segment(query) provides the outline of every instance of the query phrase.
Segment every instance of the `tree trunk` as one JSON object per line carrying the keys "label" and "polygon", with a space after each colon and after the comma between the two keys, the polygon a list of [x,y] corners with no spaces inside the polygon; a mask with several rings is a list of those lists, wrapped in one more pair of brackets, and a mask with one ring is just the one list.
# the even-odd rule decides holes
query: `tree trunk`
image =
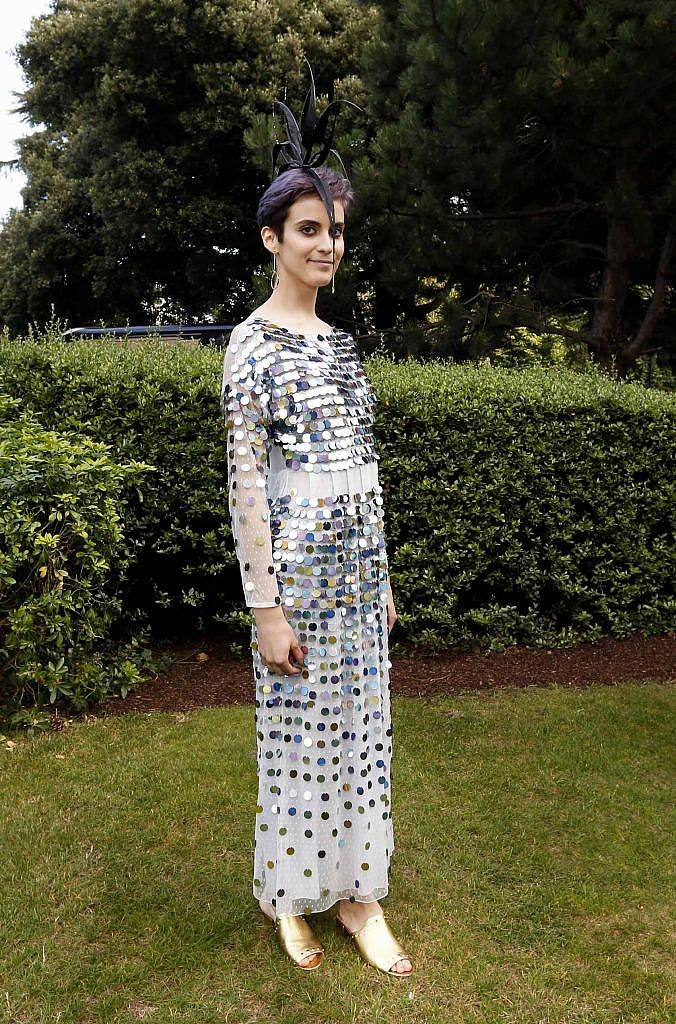
{"label": "tree trunk", "polygon": [[380,257],[376,256],[374,260],[374,326],[376,330],[391,330],[396,325],[399,308],[399,301],[397,296],[382,283],[382,263]]}
{"label": "tree trunk", "polygon": [[[635,255],[633,225],[628,217],[611,213],[608,226],[607,249],[607,261],[593,318],[591,349],[595,354],[601,366],[623,377],[640,356],[655,349],[650,348],[656,325],[663,309],[676,248],[676,217],[671,217],[659,257],[653,295],[639,329],[633,338],[629,337],[624,318],[624,311],[630,279],[631,264]],[[620,187],[631,185],[628,168],[617,168],[617,182]]]}
{"label": "tree trunk", "polygon": [[623,348],[628,344],[624,323],[624,310],[630,277],[629,270],[632,255],[633,235],[631,224],[627,218],[611,215],[608,224],[606,265],[603,274],[599,295],[593,315],[591,348],[595,351],[602,368],[617,370]]}
{"label": "tree trunk", "polygon": [[640,328],[632,342],[628,345],[623,354],[625,370],[641,355],[654,350],[649,347],[657,321],[663,310],[665,297],[671,273],[671,269],[676,251],[676,217],[673,217],[669,223],[660,255],[657,268],[655,286],[651,300]]}

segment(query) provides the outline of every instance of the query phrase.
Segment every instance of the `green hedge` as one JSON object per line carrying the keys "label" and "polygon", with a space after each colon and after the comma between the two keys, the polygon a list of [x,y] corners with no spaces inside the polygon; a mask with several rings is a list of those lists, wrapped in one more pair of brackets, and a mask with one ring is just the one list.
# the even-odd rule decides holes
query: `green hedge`
{"label": "green hedge", "polygon": [[116,693],[124,696],[129,687],[141,681],[140,669],[148,663],[147,653],[141,648],[142,634],[120,643],[113,630],[120,611],[120,598],[110,586],[110,564],[115,562],[117,572],[123,571],[129,557],[124,552],[120,495],[123,488],[138,483],[147,470],[140,464],[118,465],[103,444],[46,430],[30,414],[22,413],[19,403],[0,394],[0,721],[11,726],[45,727],[55,709],[82,710],[95,701]]}
{"label": "green hedge", "polygon": [[[609,636],[662,632],[675,627],[673,526],[676,398],[635,383],[617,383],[594,368],[584,373],[541,367],[519,369],[412,362],[396,363],[380,355],[365,364],[380,399],[376,422],[392,583],[403,642],[445,648],[455,645],[498,649],[516,643],[550,646]],[[248,625],[227,515],[225,434],[218,405],[223,353],[216,349],[170,345],[157,341],[122,345],[109,341],[12,341],[0,338],[0,389],[19,397],[48,428],[73,429],[110,445],[119,460],[140,459],[157,469],[125,506],[125,535],[134,555],[123,615],[167,633],[224,623],[227,627]]]}
{"label": "green hedge", "polygon": [[379,429],[392,574],[401,603],[406,632],[420,642],[438,646],[477,642],[481,648],[500,649],[508,645],[559,646],[606,636],[623,637],[635,631],[656,634],[676,627],[674,516],[674,466],[676,462],[676,398],[635,383],[618,383],[594,367],[582,373],[558,368],[498,369],[489,365],[393,364],[380,358],[369,372],[381,399]]}
{"label": "green hedge", "polygon": [[112,446],[120,460],[140,459],[156,468],[137,492],[128,494],[124,517],[126,541],[134,549],[135,569],[129,576],[122,615],[129,626],[148,623],[156,637],[178,633],[190,634],[222,620],[229,629],[245,629],[246,615],[242,606],[241,587],[228,518],[224,433],[218,402],[221,357],[215,351],[150,341],[124,346],[107,340],[66,342],[0,341],[0,389],[17,396],[36,413],[45,427],[74,430]]}

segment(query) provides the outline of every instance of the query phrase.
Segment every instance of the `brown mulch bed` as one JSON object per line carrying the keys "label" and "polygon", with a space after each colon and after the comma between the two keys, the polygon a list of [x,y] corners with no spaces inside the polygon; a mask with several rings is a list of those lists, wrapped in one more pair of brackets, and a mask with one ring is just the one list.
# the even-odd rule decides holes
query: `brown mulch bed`
{"label": "brown mulch bed", "polygon": [[[524,647],[513,647],[504,651],[485,654],[470,652],[429,655],[391,656],[390,680],[392,693],[410,696],[457,693],[469,690],[487,690],[503,687],[547,686],[555,684],[584,687],[596,684],[613,685],[627,680],[676,682],[676,631],[658,636],[648,637],[638,634],[626,639],[611,639],[582,643],[573,647],[534,650]],[[173,657],[168,672],[151,677],[141,689],[128,695],[125,699],[114,698],[89,711],[89,715],[107,716],[135,712],[164,711],[187,711],[198,707],[254,703],[254,688],[250,652],[244,658],[231,656],[226,640],[214,638],[201,638],[192,642],[174,642],[162,647],[161,651]]]}

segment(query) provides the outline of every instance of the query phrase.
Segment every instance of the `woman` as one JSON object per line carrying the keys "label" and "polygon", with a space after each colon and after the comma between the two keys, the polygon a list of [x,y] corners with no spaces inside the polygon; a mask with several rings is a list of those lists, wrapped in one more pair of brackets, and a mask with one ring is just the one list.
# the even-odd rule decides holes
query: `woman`
{"label": "woman", "polygon": [[221,404],[226,423],[230,514],[246,603],[253,611],[251,642],[256,689],[258,781],[253,890],[267,919],[274,922],[281,945],[297,966],[310,971],[320,965],[324,950],[304,916],[337,905],[336,916],[367,962],[392,976],[407,976],[412,970],[410,959],[389,928],[378,900],[388,893],[388,868],[394,846],[389,794],[391,746],[388,635],[396,617],[389,579],[377,461],[372,428],[375,393],[361,365],[352,336],[319,320],[314,312],[318,288],[331,283],[344,251],[344,224],[354,198],[349,181],[328,168],[297,161],[274,180],[261,199],[257,217],[264,246],[273,254],[276,278],[271,297],[233,330],[225,356]]}

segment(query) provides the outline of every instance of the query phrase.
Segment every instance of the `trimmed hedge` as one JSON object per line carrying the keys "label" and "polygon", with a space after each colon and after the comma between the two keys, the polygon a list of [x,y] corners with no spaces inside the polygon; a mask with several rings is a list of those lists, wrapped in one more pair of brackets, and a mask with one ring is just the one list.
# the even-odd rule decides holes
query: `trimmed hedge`
{"label": "trimmed hedge", "polygon": [[134,555],[134,570],[130,570],[122,615],[127,625],[149,624],[156,638],[181,633],[188,635],[221,621],[229,630],[246,630],[249,622],[243,604],[240,579],[227,512],[225,436],[218,402],[222,357],[217,351],[150,340],[122,345],[108,339],[89,341],[10,341],[0,338],[0,391],[12,394],[33,410],[46,428],[73,430],[109,445],[121,462],[136,458],[156,468],[138,491],[127,496],[124,518],[126,540]]}
{"label": "trimmed hedge", "polygon": [[674,466],[676,462],[676,397],[632,383],[619,383],[592,366],[584,372],[538,366],[523,369],[495,368],[489,364],[453,366],[439,362],[390,365],[381,358],[369,372],[381,399],[379,427],[392,572],[407,634],[433,646],[478,644],[481,648],[499,650],[509,645],[559,646],[606,636],[622,637],[638,631],[654,635],[676,627],[674,515]]}
{"label": "trimmed hedge", "polygon": [[0,720],[12,726],[45,727],[49,721],[48,712],[60,708],[83,710],[96,700],[118,693],[124,697],[129,688],[141,681],[140,668],[148,662],[140,634],[122,645],[112,631],[120,610],[120,597],[111,591],[109,567],[114,560],[118,573],[129,562],[124,553],[120,495],[123,489],[139,482],[149,468],[137,463],[118,465],[106,446],[86,438],[68,437],[42,427],[32,415],[21,412],[19,403],[0,395]]}
{"label": "trimmed hedge", "polygon": [[[550,646],[635,632],[657,633],[674,628],[674,484],[676,398],[635,383],[617,383],[593,367],[583,373],[541,366],[525,369],[392,361],[379,355],[365,364],[380,399],[376,421],[392,583],[403,641],[441,649],[453,646],[498,649],[516,643]],[[0,389],[19,397],[48,428],[75,430],[110,445],[118,460],[140,459],[156,468],[125,508],[125,532],[134,560],[128,567],[129,589],[122,614],[132,622],[149,621],[157,633],[187,632],[215,624],[248,627],[227,513],[225,434],[218,404],[223,353],[217,349],[169,345],[157,340],[121,345],[111,341],[12,341],[0,339]]]}

